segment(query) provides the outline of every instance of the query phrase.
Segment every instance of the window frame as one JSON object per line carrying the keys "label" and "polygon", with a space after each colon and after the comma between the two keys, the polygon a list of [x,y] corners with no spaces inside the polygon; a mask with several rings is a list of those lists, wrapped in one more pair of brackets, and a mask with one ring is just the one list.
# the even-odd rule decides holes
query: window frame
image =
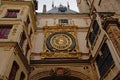
{"label": "window frame", "polygon": [[17,18],[18,15],[20,11],[20,9],[7,9],[6,14],[5,12],[4,18]]}
{"label": "window frame", "polygon": [[13,26],[14,25],[8,25],[10,24],[6,25],[0,24],[0,39],[8,39],[8,37]]}
{"label": "window frame", "polygon": [[69,24],[69,20],[67,19],[59,19],[59,24]]}
{"label": "window frame", "polygon": [[15,60],[12,65],[11,70],[9,74],[8,80],[15,80],[16,74],[19,68],[19,66]]}

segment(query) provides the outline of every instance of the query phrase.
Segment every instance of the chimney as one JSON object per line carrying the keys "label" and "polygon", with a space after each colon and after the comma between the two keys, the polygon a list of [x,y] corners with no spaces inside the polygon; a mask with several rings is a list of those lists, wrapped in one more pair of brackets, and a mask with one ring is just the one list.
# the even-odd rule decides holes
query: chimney
{"label": "chimney", "polygon": [[46,13],[46,5],[43,5],[43,13]]}

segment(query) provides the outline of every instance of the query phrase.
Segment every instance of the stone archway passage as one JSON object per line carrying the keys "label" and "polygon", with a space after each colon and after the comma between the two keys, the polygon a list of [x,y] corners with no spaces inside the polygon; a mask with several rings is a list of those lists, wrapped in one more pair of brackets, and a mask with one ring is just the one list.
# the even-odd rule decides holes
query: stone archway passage
{"label": "stone archway passage", "polygon": [[50,70],[41,72],[39,72],[33,75],[34,74],[31,75],[30,80],[91,80],[90,77],[80,72],[71,70],[69,68],[58,67],[51,69],[50,67]]}
{"label": "stone archway passage", "polygon": [[70,76],[47,76],[49,77],[44,77],[38,80],[83,80],[81,79],[76,77]]}

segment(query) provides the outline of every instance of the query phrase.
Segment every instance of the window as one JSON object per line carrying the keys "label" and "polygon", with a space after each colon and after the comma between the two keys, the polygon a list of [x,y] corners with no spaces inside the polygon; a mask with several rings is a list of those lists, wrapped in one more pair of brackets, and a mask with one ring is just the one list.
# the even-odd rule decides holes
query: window
{"label": "window", "polygon": [[15,80],[15,77],[17,72],[19,68],[19,66],[14,60],[11,71],[9,75],[8,80]]}
{"label": "window", "polygon": [[59,12],[63,12],[67,11],[67,8],[61,5],[60,5],[59,9],[58,7]]}
{"label": "window", "polygon": [[92,44],[93,44],[95,39],[97,35],[99,30],[99,26],[97,21],[95,20],[93,24],[93,28],[92,26],[93,31],[91,32],[90,32],[89,36],[89,40],[92,46]]}
{"label": "window", "polygon": [[19,10],[7,10],[6,14],[5,14],[4,18],[17,18],[17,16],[19,12]]}
{"label": "window", "polygon": [[0,39],[7,39],[11,29],[12,29],[12,25],[0,25]]}
{"label": "window", "polygon": [[99,0],[98,6],[99,5],[100,6],[102,0]]}
{"label": "window", "polygon": [[22,47],[24,42],[26,38],[25,32],[23,32],[21,38],[20,43],[20,47]]}
{"label": "window", "polygon": [[93,24],[93,31],[96,36],[99,30],[99,26],[97,21],[95,20]]}
{"label": "window", "polygon": [[27,25],[27,28],[30,22],[30,20],[28,16],[27,19],[25,23],[26,27]]}
{"label": "window", "polygon": [[92,45],[95,39],[95,34],[92,32],[90,32],[89,36],[89,40],[91,44]]}
{"label": "window", "polygon": [[30,29],[30,33],[29,37],[31,38],[32,33],[32,29]]}
{"label": "window", "polygon": [[109,69],[112,65],[114,63],[113,60],[111,53],[107,44],[108,43],[104,43],[101,48],[101,51],[102,55],[100,56],[99,54],[96,59],[96,60],[99,72],[100,72],[100,75],[101,77],[104,76],[104,75]]}
{"label": "window", "polygon": [[118,73],[118,75],[112,80],[120,80],[120,73]]}
{"label": "window", "polygon": [[20,80],[24,80],[25,78],[25,74],[22,72],[21,71]]}
{"label": "window", "polygon": [[29,44],[27,44],[26,49],[26,54],[25,54],[27,57],[27,54],[30,48]]}
{"label": "window", "polygon": [[64,24],[68,24],[68,19],[59,19],[59,23]]}

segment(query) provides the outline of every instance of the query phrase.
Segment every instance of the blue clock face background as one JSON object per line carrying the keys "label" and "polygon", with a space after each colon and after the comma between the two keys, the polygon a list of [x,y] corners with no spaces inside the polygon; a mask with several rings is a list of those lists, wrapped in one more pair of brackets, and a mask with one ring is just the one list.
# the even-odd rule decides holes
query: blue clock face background
{"label": "blue clock face background", "polygon": [[67,32],[55,32],[51,34],[47,37],[46,41],[46,45],[49,50],[53,52],[65,52],[74,50],[74,49],[76,45],[76,41],[74,37],[74,36]]}

